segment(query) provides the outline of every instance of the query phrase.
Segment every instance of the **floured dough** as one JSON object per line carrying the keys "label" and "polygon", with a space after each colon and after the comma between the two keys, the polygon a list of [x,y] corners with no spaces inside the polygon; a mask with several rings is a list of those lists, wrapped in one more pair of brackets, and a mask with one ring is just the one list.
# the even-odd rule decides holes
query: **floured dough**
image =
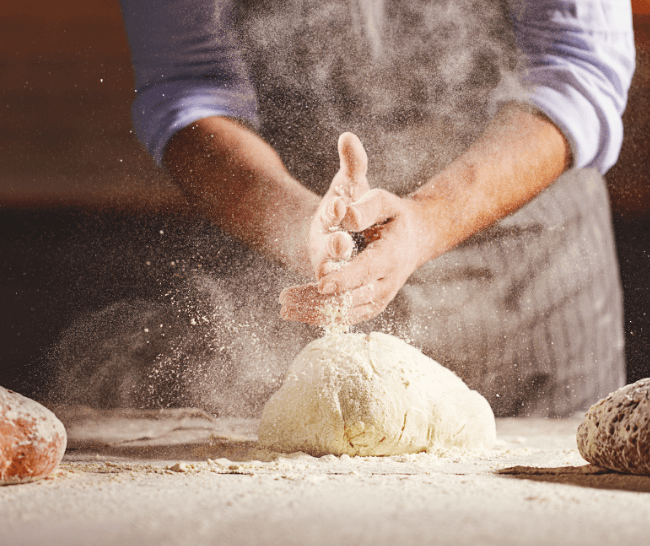
{"label": "floured dough", "polygon": [[434,447],[451,447],[472,448],[492,445],[496,438],[494,415],[489,405],[479,393],[471,390],[452,372],[396,337],[377,332],[369,334],[346,334],[330,335],[313,341],[304,348],[292,363],[284,384],[265,406],[259,432],[261,446],[285,452],[300,451],[318,456],[327,454],[373,456],[415,453]]}

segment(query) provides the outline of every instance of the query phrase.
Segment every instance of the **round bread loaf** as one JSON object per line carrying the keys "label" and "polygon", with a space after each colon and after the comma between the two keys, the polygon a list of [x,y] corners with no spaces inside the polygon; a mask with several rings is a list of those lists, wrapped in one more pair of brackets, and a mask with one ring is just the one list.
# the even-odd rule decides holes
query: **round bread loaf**
{"label": "round bread loaf", "polygon": [[0,387],[0,485],[13,484],[34,481],[48,476],[58,465],[64,455],[67,439],[65,428],[59,419],[49,410],[40,404],[15,392]]}
{"label": "round bread loaf", "polygon": [[578,429],[577,443],[580,454],[587,461],[598,466],[623,473],[646,475],[650,475],[650,378],[646,378],[617,390],[591,407]]}

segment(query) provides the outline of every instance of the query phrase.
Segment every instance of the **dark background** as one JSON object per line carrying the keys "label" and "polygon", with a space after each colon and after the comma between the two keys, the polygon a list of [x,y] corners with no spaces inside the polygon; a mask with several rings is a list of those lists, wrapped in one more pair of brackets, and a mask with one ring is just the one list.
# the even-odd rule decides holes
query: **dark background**
{"label": "dark background", "polygon": [[[28,0],[4,5],[0,29],[0,244],[0,385],[37,397],[47,371],[45,355],[64,328],[83,313],[98,310],[125,297],[160,298],[180,273],[177,266],[196,252],[209,253],[210,248],[187,248],[186,233],[200,233],[206,226],[189,218],[183,197],[162,172],[156,169],[131,132],[130,111],[133,78],[118,1]],[[625,299],[628,381],[650,375],[650,136],[650,1],[633,1],[638,64],[625,117],[626,135],[619,163],[607,174],[611,197]]]}

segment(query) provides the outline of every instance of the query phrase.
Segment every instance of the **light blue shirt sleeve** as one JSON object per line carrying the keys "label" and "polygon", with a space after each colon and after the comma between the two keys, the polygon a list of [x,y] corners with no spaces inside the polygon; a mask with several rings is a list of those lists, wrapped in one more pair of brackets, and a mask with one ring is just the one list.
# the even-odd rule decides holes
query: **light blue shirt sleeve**
{"label": "light blue shirt sleeve", "polygon": [[529,101],[551,119],[565,135],[573,151],[574,167],[594,167],[604,174],[618,159],[623,137],[622,114],[626,105],[628,92],[635,66],[635,52],[632,25],[631,5],[629,0],[511,0],[510,8],[517,44],[528,60],[528,68],[522,81],[527,88]]}
{"label": "light blue shirt sleeve", "polygon": [[[622,141],[622,113],[625,107],[635,61],[630,0],[509,0],[517,44],[529,61],[523,82],[527,89],[529,102],[547,115],[560,129],[569,141],[576,167],[595,167],[603,174],[617,161]],[[218,115],[244,119],[254,126],[258,125],[256,96],[239,50],[233,25],[233,6],[231,0],[163,0],[121,0],[136,76],[136,97],[132,110],[135,133],[160,165],[165,146],[174,133],[203,117]],[[512,100],[521,100],[521,95],[513,96]],[[499,99],[508,100],[507,94]]]}
{"label": "light blue shirt sleeve", "polygon": [[160,166],[166,144],[176,132],[202,118],[210,116],[226,116],[245,120],[254,127],[258,125],[256,96],[238,47],[233,26],[233,5],[229,1],[181,0],[122,0],[122,9],[131,50],[136,79],[136,98],[132,106],[132,117],[136,135]]}

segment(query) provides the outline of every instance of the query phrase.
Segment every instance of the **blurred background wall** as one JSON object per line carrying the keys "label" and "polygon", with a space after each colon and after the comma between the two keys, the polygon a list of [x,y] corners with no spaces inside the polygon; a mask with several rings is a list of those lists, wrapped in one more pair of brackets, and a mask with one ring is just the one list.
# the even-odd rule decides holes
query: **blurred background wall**
{"label": "blurred background wall", "polygon": [[[0,385],[33,395],[38,390],[45,354],[65,326],[81,314],[94,311],[122,297],[156,298],[161,292],[160,275],[152,273],[152,265],[164,269],[184,252],[187,223],[183,198],[164,173],[155,168],[132,134],[129,109],[133,94],[133,76],[118,1],[25,0],[4,6],[0,26],[0,346]],[[650,114],[650,0],[633,1],[638,66],[625,115],[626,136],[620,160],[608,175],[626,303],[626,334],[629,380],[650,375]]]}

